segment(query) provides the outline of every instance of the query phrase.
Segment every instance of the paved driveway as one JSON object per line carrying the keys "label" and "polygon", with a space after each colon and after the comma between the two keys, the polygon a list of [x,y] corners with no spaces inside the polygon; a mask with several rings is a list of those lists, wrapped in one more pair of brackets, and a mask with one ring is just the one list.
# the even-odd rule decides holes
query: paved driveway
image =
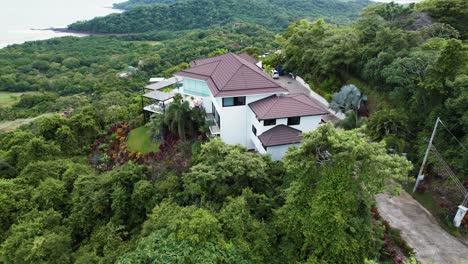
{"label": "paved driveway", "polygon": [[389,222],[391,227],[401,231],[401,236],[415,252],[417,260],[423,263],[438,263],[442,264],[459,263],[468,263],[468,247],[442,229],[439,225],[434,217],[422,206],[406,192],[402,191],[401,195],[396,197],[391,198],[385,194],[381,194],[376,197],[377,201],[377,206],[382,218]]}
{"label": "paved driveway", "polygon": [[329,104],[326,99],[321,96],[311,89],[307,83],[302,79],[298,77],[294,79],[288,76],[282,76],[276,81],[288,90],[290,94],[296,94],[301,93],[306,95],[314,99],[321,105],[326,109],[328,109],[331,114],[324,118],[327,122],[328,120],[335,121],[344,119],[345,115],[341,113],[337,113],[329,108]]}

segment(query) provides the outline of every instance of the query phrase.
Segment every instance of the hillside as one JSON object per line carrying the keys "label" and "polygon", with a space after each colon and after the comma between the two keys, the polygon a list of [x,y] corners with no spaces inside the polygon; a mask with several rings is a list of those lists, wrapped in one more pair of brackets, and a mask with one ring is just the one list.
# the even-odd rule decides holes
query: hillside
{"label": "hillside", "polygon": [[[366,2],[314,0],[239,0],[130,0],[124,13],[77,23],[73,27],[101,32],[136,32],[131,34],[57,38],[8,46],[0,51],[0,263],[123,263],[222,263],[227,264],[340,263],[418,263],[407,237],[387,224],[384,211],[376,207],[376,193],[393,193],[413,185],[436,118],[440,117],[449,130],[440,125],[433,145],[440,151],[431,153],[424,173],[425,177],[414,197],[453,235],[463,239],[468,237],[468,215],[460,228],[453,227],[452,220],[462,200],[459,189],[444,173],[436,154],[445,160],[462,183],[468,183],[468,145],[468,89],[467,0],[429,0],[405,7],[393,4],[367,6],[353,24],[337,25],[332,21],[350,22]],[[357,88],[360,93],[348,93],[350,100],[339,105],[348,118],[341,122],[322,124],[315,130],[302,134],[302,145],[290,149],[283,160],[277,161],[241,146],[224,144],[223,138],[205,137],[213,120],[206,122],[203,108],[192,107],[177,94],[162,112],[145,121],[141,107],[155,102],[141,97],[150,77],[169,77],[188,66],[191,60],[216,56],[227,52],[260,55],[266,71],[280,65],[306,81],[314,91],[330,99],[332,105],[338,105],[343,86]],[[412,228],[434,245],[435,229],[426,232]],[[391,211],[396,221],[416,225],[422,221],[410,221]],[[221,117],[221,126],[239,120]],[[413,209],[407,215],[423,219]],[[440,248],[427,256],[442,255]],[[361,105],[368,108],[367,116],[359,109]],[[326,18],[313,21],[303,19],[317,17]],[[360,104],[366,95],[369,104]]]}
{"label": "hillside", "polygon": [[113,4],[113,8],[126,10],[138,6],[142,5],[161,4],[171,4],[179,1],[177,0],[130,0],[125,2],[117,3]]}
{"label": "hillside", "polygon": [[153,1],[158,4],[147,4],[149,1],[139,1],[126,2],[125,8],[130,8],[126,12],[74,23],[69,25],[69,29],[79,31],[89,31],[101,33],[127,33],[144,32],[158,30],[182,30],[200,28],[205,28],[237,22],[253,23],[261,25],[275,31],[279,31],[287,27],[290,22],[302,18],[312,19],[323,18],[331,23],[346,24],[355,19],[363,8],[370,3],[366,0],[361,0],[354,2],[344,2],[336,0],[331,1],[317,0],[312,1],[298,0],[285,1],[245,0],[234,1],[230,0],[193,0],[170,2],[172,1]]}

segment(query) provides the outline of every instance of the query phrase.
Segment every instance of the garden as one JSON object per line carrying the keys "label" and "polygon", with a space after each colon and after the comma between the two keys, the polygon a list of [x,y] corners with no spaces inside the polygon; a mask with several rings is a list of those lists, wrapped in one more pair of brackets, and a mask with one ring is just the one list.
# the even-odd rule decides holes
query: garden
{"label": "garden", "polygon": [[140,152],[141,153],[145,154],[151,152],[157,152],[159,148],[160,142],[152,139],[151,138],[149,134],[149,130],[146,126],[142,126],[134,129],[129,132],[127,141],[127,145],[130,151]]}

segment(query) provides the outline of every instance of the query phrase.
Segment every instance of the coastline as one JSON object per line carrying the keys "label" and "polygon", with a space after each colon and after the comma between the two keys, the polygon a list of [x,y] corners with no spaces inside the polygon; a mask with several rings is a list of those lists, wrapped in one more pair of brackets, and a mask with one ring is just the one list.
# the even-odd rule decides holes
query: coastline
{"label": "coastline", "polygon": [[29,30],[36,31],[52,31],[58,33],[71,34],[75,35],[88,36],[120,36],[129,35],[133,33],[103,33],[88,31],[82,31],[74,30],[66,28],[60,28],[50,27],[52,28],[48,28],[38,29],[32,28]]}
{"label": "coastline", "polygon": [[[85,32],[67,29],[68,25],[77,21],[83,20],[87,20],[108,15],[114,13],[121,13],[125,10],[115,8],[111,5],[119,0],[82,0],[80,1],[74,0],[69,3],[56,3],[55,0],[44,0],[44,3],[31,4],[27,9],[24,9],[22,15],[28,17],[28,19],[21,19],[16,15],[5,10],[19,10],[24,7],[20,3],[16,4],[7,5],[7,8],[0,12],[0,20],[5,19],[4,23],[0,27],[0,49],[15,45],[20,45],[27,42],[41,41],[49,39],[58,38],[67,36],[82,37],[100,35],[118,35],[116,34],[104,34],[93,32]],[[52,5],[55,12],[48,15],[37,11],[48,11]],[[88,5],[87,9],[83,7],[83,2]]]}

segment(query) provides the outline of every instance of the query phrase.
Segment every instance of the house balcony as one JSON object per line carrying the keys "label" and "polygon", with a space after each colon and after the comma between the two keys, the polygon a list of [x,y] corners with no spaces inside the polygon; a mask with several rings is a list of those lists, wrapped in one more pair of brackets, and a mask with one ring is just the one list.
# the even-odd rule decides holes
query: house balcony
{"label": "house balcony", "polygon": [[155,104],[148,105],[144,107],[144,110],[149,112],[154,113],[162,114],[164,110],[164,107],[162,106],[158,103],[153,103]]}
{"label": "house balcony", "polygon": [[206,116],[206,120],[208,125],[209,125],[210,135],[214,137],[220,136],[220,128],[216,120],[214,115],[212,113],[208,113]]}

